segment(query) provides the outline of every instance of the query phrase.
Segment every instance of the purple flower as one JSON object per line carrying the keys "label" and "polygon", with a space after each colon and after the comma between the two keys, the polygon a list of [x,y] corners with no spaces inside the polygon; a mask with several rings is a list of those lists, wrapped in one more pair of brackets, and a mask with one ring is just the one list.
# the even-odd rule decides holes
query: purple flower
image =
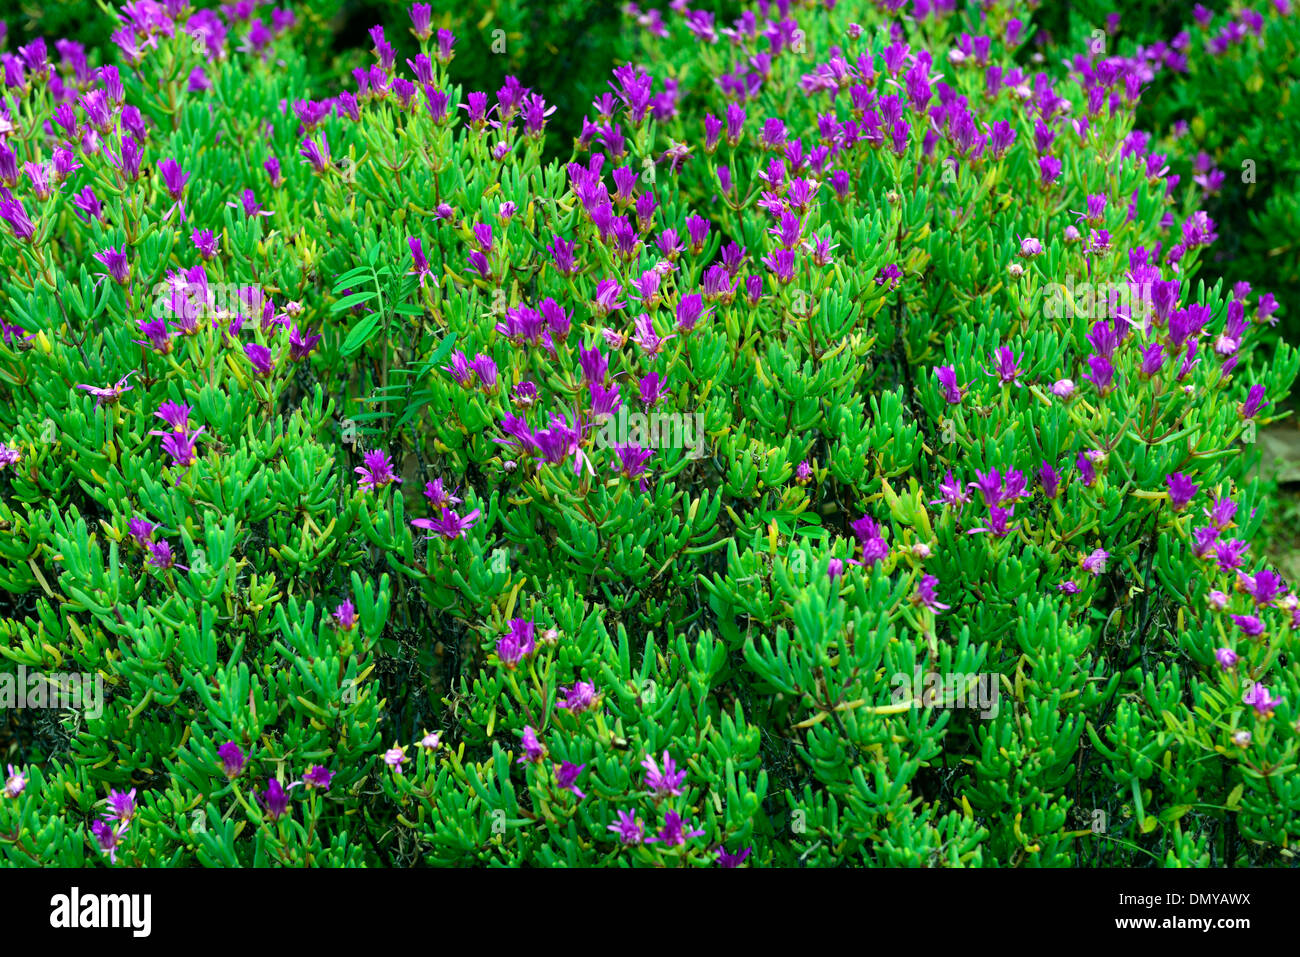
{"label": "purple flower", "polygon": [[181,222],[186,218],[182,200],[186,185],[190,177],[188,173],[184,172],[175,159],[168,158],[159,162],[157,168],[167,192],[173,201],[173,206],[164,218],[170,218],[172,211],[179,210]]}
{"label": "purple flower", "polygon": [[120,251],[110,246],[95,254],[94,258],[103,264],[107,270],[110,277],[121,286],[126,284],[130,271],[124,245]]}
{"label": "purple flower", "polygon": [[246,762],[246,758],[240,747],[234,741],[229,741],[219,747],[217,752],[223,764],[223,772],[230,781],[239,776]]}
{"label": "purple flower", "polygon": [[128,532],[141,548],[146,547],[151,540],[153,531],[157,528],[156,524],[134,516],[128,523]]}
{"label": "purple flower", "polygon": [[652,755],[648,755],[640,764],[646,771],[645,785],[654,793],[656,800],[683,794],[681,786],[686,778],[686,770],[678,770],[677,765],[666,749],[662,754],[662,769],[656,762]]}
{"label": "purple flower", "polygon": [[736,868],[746,860],[751,852],[752,848],[747,847],[738,853],[734,854],[726,851],[724,847],[718,847],[716,854],[719,866],[725,869],[732,869]]}
{"label": "purple flower", "polygon": [[1246,401],[1238,406],[1239,415],[1243,418],[1248,419],[1253,418],[1262,407],[1271,404],[1263,401],[1265,394],[1265,387],[1261,385],[1255,385],[1250,387]]}
{"label": "purple flower", "polygon": [[1095,354],[1088,357],[1088,363],[1091,371],[1082,377],[1086,380],[1092,382],[1103,397],[1115,389],[1114,374],[1114,367],[1110,359],[1103,355]]}
{"label": "purple flower", "polygon": [[304,138],[299,154],[307,160],[316,174],[323,174],[330,167],[330,153],[326,135],[322,131],[319,144],[310,137]]}
{"label": "purple flower", "polygon": [[1062,169],[1061,161],[1050,155],[1045,155],[1039,158],[1040,180],[1040,184],[1044,187],[1052,185],[1060,176]]}
{"label": "purple flower", "polygon": [[1257,682],[1250,687],[1243,697],[1243,703],[1253,707],[1260,716],[1268,717],[1276,706],[1284,701],[1283,697],[1271,698],[1267,686]]}
{"label": "purple flower", "polygon": [[861,518],[852,523],[851,528],[863,551],[862,563],[869,568],[877,562],[882,560],[888,556],[889,551],[887,543],[879,533],[879,528],[876,522],[868,515],[864,514]]}
{"label": "purple flower", "polygon": [[1226,671],[1232,669],[1237,663],[1240,657],[1232,650],[1225,647],[1220,647],[1215,652],[1215,657],[1222,670]]}
{"label": "purple flower", "polygon": [[671,846],[679,846],[684,844],[688,838],[700,836],[705,832],[698,829],[690,829],[689,822],[684,821],[680,814],[673,810],[669,810],[665,814],[663,827],[659,831],[656,837],[647,839],[646,843],[658,841]]}
{"label": "purple flower", "polygon": [[269,348],[257,343],[244,343],[243,350],[247,358],[252,365],[258,377],[268,377],[273,370],[273,363],[271,359],[271,352]]}
{"label": "purple flower", "polygon": [[954,506],[959,509],[971,500],[967,490],[967,485],[956,481],[951,470],[948,470],[943,481],[939,485],[941,499],[931,501],[929,504],[942,504]]}
{"label": "purple flower", "polygon": [[678,329],[684,333],[692,331],[703,312],[703,297],[698,293],[692,293],[682,298],[677,305],[676,316]]}
{"label": "purple flower", "polygon": [[414,268],[410,271],[420,277],[420,288],[424,287],[424,279],[430,272],[428,259],[424,257],[424,248],[416,237],[409,237],[406,242],[411,249],[411,262]]}
{"label": "purple flower", "polygon": [[1281,577],[1276,573],[1266,568],[1253,576],[1238,572],[1238,586],[1253,597],[1256,606],[1262,606],[1270,604],[1278,597],[1286,593],[1287,588]]}
{"label": "purple flower", "polygon": [[499,661],[509,669],[513,670],[521,661],[535,650],[535,622],[528,620],[516,618],[509,621],[509,632],[497,640],[496,649]]}
{"label": "purple flower", "polygon": [[35,235],[35,227],[26,212],[21,200],[6,194],[4,198],[0,198],[0,218],[4,219],[10,226],[16,238],[25,241],[29,240]]}
{"label": "purple flower", "polygon": [[309,789],[328,792],[333,778],[337,772],[328,771],[323,765],[315,765],[302,775],[302,784]]}
{"label": "purple flower", "polygon": [[450,508],[445,508],[437,519],[418,519],[412,520],[412,525],[432,531],[448,540],[453,540],[465,537],[466,532],[475,524],[480,515],[480,509],[475,509],[463,516]]}
{"label": "purple flower", "polygon": [[1085,487],[1091,487],[1096,483],[1098,475],[1094,464],[1099,454],[1095,452],[1082,452],[1077,455],[1076,464],[1081,474],[1082,481]]}
{"label": "purple flower", "polygon": [[585,765],[576,765],[566,760],[556,769],[556,783],[561,789],[570,791],[579,799],[585,798],[586,794],[577,787],[577,777],[585,770]]}
{"label": "purple flower", "polygon": [[1245,616],[1233,614],[1229,616],[1236,625],[1243,635],[1253,638],[1263,635],[1266,629],[1262,620],[1255,616]]}
{"label": "purple flower", "polygon": [[356,627],[358,620],[354,604],[349,598],[335,608],[330,617],[336,627],[344,631],[349,631]]}
{"label": "purple flower", "polygon": [[916,589],[909,600],[915,606],[926,608],[935,613],[939,613],[950,608],[951,606],[938,602],[936,588],[938,581],[937,577],[929,574],[924,574],[918,583]]}
{"label": "purple flower", "polygon": [[218,241],[212,230],[208,229],[200,230],[195,229],[191,236],[192,241],[200,255],[205,260],[213,258],[218,253]]}
{"label": "purple flower", "polygon": [[1242,565],[1245,554],[1249,548],[1249,543],[1242,540],[1216,540],[1211,548],[1220,571],[1234,571]]}
{"label": "purple flower", "polygon": [[1038,472],[1039,483],[1048,499],[1055,499],[1059,493],[1061,479],[1059,473],[1044,459]]}
{"label": "purple flower", "polygon": [[5,781],[5,785],[3,791],[5,797],[12,799],[17,799],[23,792],[26,786],[26,777],[20,769],[16,770],[13,764],[9,764],[7,767],[8,776]]}
{"label": "purple flower", "polygon": [[188,432],[189,420],[191,409],[187,404],[168,400],[163,402],[155,413],[155,417],[159,418],[172,427],[174,431],[183,433]]}
{"label": "purple flower", "polygon": [[521,745],[523,752],[515,763],[540,762],[545,756],[546,750],[540,741],[534,728],[526,725],[522,731]]}
{"label": "purple flower", "polygon": [[290,360],[295,361],[302,361],[310,355],[322,338],[320,334],[313,333],[310,329],[302,331],[295,325],[290,328],[289,338],[290,346]]}
{"label": "purple flower", "polygon": [[91,826],[91,830],[101,852],[108,855],[111,863],[116,864],[116,855],[121,834],[125,832],[127,826],[119,825],[116,830],[108,821],[97,820]]}
{"label": "purple flower", "polygon": [[364,465],[355,468],[354,472],[362,476],[359,486],[365,492],[370,492],[394,483],[401,483],[402,479],[397,476],[393,470],[393,466],[386,452],[381,450],[375,450],[364,453]]}
{"label": "purple flower", "polygon": [[564,697],[564,701],[556,704],[556,708],[568,710],[575,714],[594,708],[599,699],[593,684],[586,682],[578,681],[570,688],[561,687],[559,691]]}
{"label": "purple flower", "polygon": [[134,371],[120,378],[113,386],[103,387],[92,386],[87,384],[78,384],[76,388],[86,391],[96,397],[96,407],[106,403],[110,405],[115,404],[125,391],[131,391],[132,387],[126,383]]}
{"label": "purple flower", "polygon": [[126,792],[111,790],[106,801],[108,810],[104,817],[106,821],[118,821],[124,826],[129,824],[136,810],[136,788]]}
{"label": "purple flower", "polygon": [[268,780],[268,785],[265,791],[258,794],[258,800],[270,820],[275,821],[285,814],[289,803],[289,794],[277,779],[272,778]]}
{"label": "purple flower", "polygon": [[965,387],[958,386],[954,366],[938,366],[935,371],[947,402],[953,405],[960,404],[967,390]]}
{"label": "purple flower", "polygon": [[1109,557],[1109,553],[1101,549],[1096,549],[1080,561],[1081,568],[1094,576],[1100,576],[1105,570],[1106,563]]}
{"label": "purple flower", "polygon": [[384,755],[384,762],[394,770],[399,775],[403,773],[402,765],[409,759],[405,753],[405,748],[395,745],[394,747],[387,750]]}
{"label": "purple flower", "polygon": [[1194,483],[1180,472],[1176,472],[1168,475],[1166,479],[1170,504],[1175,511],[1182,511],[1190,502],[1198,490],[1200,486]]}
{"label": "purple flower", "polygon": [[617,834],[624,845],[641,844],[645,838],[645,830],[643,822],[637,818],[634,812],[628,811],[617,811],[618,823],[606,826],[608,830]]}
{"label": "purple flower", "polygon": [[1020,378],[1025,372],[1019,365],[1020,358],[1015,355],[1009,346],[1001,346],[995,352],[995,360],[996,372],[989,375],[996,374],[1003,386],[1013,384],[1018,387],[1021,385]]}

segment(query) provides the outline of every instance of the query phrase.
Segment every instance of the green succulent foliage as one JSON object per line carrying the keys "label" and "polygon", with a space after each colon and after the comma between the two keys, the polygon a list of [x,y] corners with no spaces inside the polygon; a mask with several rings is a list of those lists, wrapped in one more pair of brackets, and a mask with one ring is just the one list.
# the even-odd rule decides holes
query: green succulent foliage
{"label": "green succulent foliage", "polygon": [[[837,49],[881,66],[887,21],[872,3],[790,6],[801,33],[747,101],[744,133],[706,149],[700,131],[728,105],[713,79],[734,67],[730,42],[709,46],[665,13],[666,37],[619,19],[619,45],[682,93],[675,110],[626,126],[618,159],[658,201],[649,227],[621,246],[604,237],[579,193],[591,152],[542,130],[461,122],[469,93],[550,61],[565,31],[605,13],[583,5],[493,6],[437,16],[460,33],[455,60],[431,64],[448,115],[387,95],[305,128],[291,104],[333,94],[362,48],[327,61],[317,24],[352,16],[344,5],[316,5],[269,48],[208,61],[183,35],[160,43],[125,80],[149,127],[140,179],[92,156],[34,215],[35,238],[0,237],[6,322],[26,330],[0,344],[0,441],[19,457],[0,472],[0,674],[74,672],[102,678],[102,706],[5,713],[0,757],[26,770],[25,789],[0,801],[0,860],[11,866],[111,864],[90,830],[110,790],[136,790],[138,806],[115,860],[141,866],[714,866],[723,850],[758,866],[1188,866],[1289,863],[1300,837],[1294,632],[1280,603],[1261,610],[1266,637],[1240,638],[1227,612],[1254,613],[1235,576],[1196,552],[1195,529],[1215,497],[1238,503],[1224,535],[1250,542],[1269,505],[1270,484],[1255,473],[1254,431],[1276,415],[1300,367],[1289,345],[1265,350],[1252,323],[1228,373],[1209,349],[1179,377],[1175,358],[1144,378],[1133,347],[1117,351],[1114,390],[1085,383],[1094,315],[1066,287],[1128,283],[1130,248],[1152,249],[1198,205],[1119,153],[1136,120],[1122,109],[1096,118],[1084,143],[1063,124],[1060,178],[1042,182],[1032,123],[1012,89],[988,97],[982,68],[946,55],[962,32],[991,34],[993,60],[1008,67],[1026,51],[1002,41],[1017,3],[899,26],[913,50],[930,50],[954,92],[1018,133],[1006,156],[948,157],[952,145],[854,146],[846,183],[810,172],[796,267],[784,282],[763,261],[783,244],[762,202],[780,150],[759,138],[763,120],[777,118],[812,151],[829,99],[801,85]],[[939,491],[993,470],[1033,475],[1045,461],[1064,476],[1059,495],[1026,488],[1004,536],[978,494],[962,505]],[[138,327],[196,284],[192,228],[215,231],[203,319],[160,349]],[[1193,247],[1179,264],[1180,302],[1204,304],[1208,331],[1224,328],[1231,284]],[[573,116],[608,86],[607,64],[574,45],[574,91]],[[1113,249],[1088,250],[1064,231],[1098,193]],[[589,349],[601,348],[621,407],[603,418],[591,412]],[[536,431],[590,421],[557,456],[528,446],[510,424]],[[177,427],[155,416],[163,402],[187,403],[191,461],[165,450]],[[1282,701],[1266,719],[1242,701],[1249,681],[1265,682]],[[129,249],[127,281],[95,276],[105,246]],[[38,155],[43,104],[12,140],[24,160]],[[1200,487],[1192,506],[1175,510],[1164,483],[1176,471]],[[403,60],[421,50],[394,4],[388,33]],[[190,175],[179,209],[156,165],[168,157]],[[87,185],[105,202],[104,218],[86,221],[69,199]],[[708,270],[731,244],[744,249],[727,289]],[[531,310],[546,312],[549,342],[516,326]],[[321,335],[307,356],[291,348],[286,325]],[[711,289],[694,324],[678,321],[687,295]],[[478,48],[499,27],[508,40],[500,63]],[[953,402],[935,376],[950,365],[963,394]],[[1080,116],[1086,94],[1065,80],[1057,88]],[[1249,387],[1261,385],[1271,405],[1246,416]],[[676,786],[652,783],[671,759],[685,774]],[[609,309],[598,284],[613,278],[625,307]],[[656,247],[662,228],[679,229],[684,250]],[[575,267],[560,268],[556,239],[574,243]],[[629,445],[653,452],[643,471],[623,458]],[[526,627],[534,643],[517,655],[505,639]],[[218,748],[234,742],[248,761],[233,769]],[[303,778],[316,765],[335,773],[327,789]],[[186,78],[202,64],[212,88],[191,91]],[[692,214],[710,220],[700,240],[682,228]],[[1042,255],[1021,254],[1023,236],[1042,239]],[[1051,388],[1067,378],[1079,384],[1068,402]],[[1231,670],[1214,657],[1226,645],[1241,657]],[[1003,347],[1019,372],[997,374]],[[633,284],[657,269],[657,291]]]}

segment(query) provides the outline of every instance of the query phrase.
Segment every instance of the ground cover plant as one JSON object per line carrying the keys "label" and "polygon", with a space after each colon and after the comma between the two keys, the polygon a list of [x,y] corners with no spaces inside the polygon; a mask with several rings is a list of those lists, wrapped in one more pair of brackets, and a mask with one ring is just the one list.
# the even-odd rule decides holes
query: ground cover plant
{"label": "ground cover plant", "polygon": [[1300,839],[1296,639],[1300,604],[1257,545],[1275,487],[1255,470],[1257,431],[1282,416],[1300,357],[1269,328],[1283,310],[1266,285],[1214,266],[1221,227],[1138,118],[1146,61],[1091,45],[1068,50],[1062,69],[1033,63],[1034,4],[949,2],[627,6],[617,62],[564,117],[538,78],[465,85],[457,64],[487,60],[492,33],[418,5],[368,32],[369,64],[342,75],[309,55],[322,41],[289,6],[136,2],[113,9],[117,27],[98,49],[37,39],[5,54],[1,152],[0,699],[0,859],[10,866],[1287,866]]}

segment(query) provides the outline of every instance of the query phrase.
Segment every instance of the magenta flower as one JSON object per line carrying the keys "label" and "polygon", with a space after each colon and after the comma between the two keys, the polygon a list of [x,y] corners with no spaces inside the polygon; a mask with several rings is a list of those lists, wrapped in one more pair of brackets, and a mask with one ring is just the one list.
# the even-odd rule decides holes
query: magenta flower
{"label": "magenta flower", "polygon": [[1009,346],[1001,346],[995,350],[995,371],[987,373],[997,376],[1002,385],[1010,385],[1021,386],[1020,378],[1025,372],[1019,365],[1020,358],[1015,355]]}
{"label": "magenta flower", "polygon": [[1232,669],[1237,663],[1240,657],[1232,650],[1225,647],[1221,647],[1215,650],[1215,657],[1222,670],[1226,671]]}
{"label": "magenta flower", "polygon": [[331,619],[337,628],[344,631],[350,631],[357,625],[358,617],[352,600],[348,599],[338,605],[331,615]]}
{"label": "magenta flower", "polygon": [[956,405],[961,403],[967,389],[957,384],[955,368],[951,366],[938,366],[935,371],[945,398],[948,404]]}
{"label": "magenta flower", "polygon": [[556,783],[561,789],[570,791],[579,799],[585,798],[585,793],[578,788],[576,781],[585,768],[585,764],[576,765],[566,760],[556,768]]}
{"label": "magenta flower", "polygon": [[405,748],[396,745],[385,752],[383,760],[389,766],[399,775],[403,773],[402,765],[409,759],[405,753]]}
{"label": "magenta flower", "polygon": [[323,174],[330,166],[330,156],[328,140],[322,131],[319,144],[310,137],[304,139],[302,147],[298,153],[309,162],[315,174]]}
{"label": "magenta flower", "polygon": [[1245,554],[1249,548],[1249,543],[1242,540],[1216,540],[1211,548],[1220,571],[1233,571],[1239,568],[1243,563]]}
{"label": "magenta flower", "polygon": [[289,803],[289,794],[277,779],[271,778],[265,791],[258,794],[258,800],[269,819],[275,821],[285,814]]}
{"label": "magenta flower", "polygon": [[130,377],[135,374],[134,370],[117,381],[114,385],[105,387],[98,387],[85,384],[78,384],[76,388],[86,391],[96,398],[96,407],[105,404],[114,405],[124,392],[133,390],[131,386],[127,384]]}
{"label": "magenta flower", "polygon": [[1285,700],[1281,697],[1272,698],[1266,686],[1257,682],[1250,687],[1243,697],[1243,703],[1253,707],[1261,717],[1269,717],[1275,707]]}
{"label": "magenta flower", "polygon": [[704,831],[699,829],[690,829],[689,822],[685,821],[677,811],[669,810],[665,814],[663,827],[659,831],[656,837],[647,839],[646,843],[658,841],[670,846],[679,846],[685,844],[686,839],[703,835]]}
{"label": "magenta flower", "polygon": [[112,789],[106,801],[108,810],[104,817],[106,821],[116,821],[121,823],[124,827],[129,824],[136,811],[136,791],[133,787],[128,793]]}
{"label": "magenta flower", "polygon": [[303,785],[312,790],[319,790],[323,792],[329,792],[333,777],[337,774],[320,765],[315,765],[303,774],[301,781]]}
{"label": "magenta flower", "polygon": [[919,581],[915,590],[909,600],[915,606],[926,608],[937,614],[949,609],[951,606],[938,602],[936,588],[938,581],[937,577],[926,573]]}
{"label": "magenta flower", "polygon": [[942,498],[929,502],[929,504],[941,504],[953,506],[960,510],[963,505],[969,503],[971,499],[967,489],[968,485],[956,481],[950,468],[939,486]]}
{"label": "magenta flower", "polygon": [[719,866],[725,869],[733,869],[739,867],[750,855],[752,848],[747,847],[738,853],[728,853],[724,847],[718,847],[716,854]]}
{"label": "magenta flower", "polygon": [[512,670],[526,657],[535,650],[535,622],[528,620],[517,618],[510,620],[508,633],[497,640],[496,651],[501,664]]}
{"label": "magenta flower", "polygon": [[217,752],[222,761],[224,773],[229,780],[234,780],[241,772],[246,762],[246,758],[241,748],[234,741],[229,741],[219,747]]}
{"label": "magenta flower", "polygon": [[107,270],[107,275],[120,285],[125,285],[129,277],[130,267],[126,254],[125,244],[120,250],[110,246],[95,254],[94,258],[103,264]]}
{"label": "magenta flower", "polygon": [[115,830],[108,821],[96,820],[91,826],[91,832],[97,843],[101,852],[108,855],[112,864],[116,864],[116,855],[119,845],[119,839],[126,829],[126,824],[119,825]]}
{"label": "magenta flower", "polygon": [[269,348],[254,342],[244,343],[243,350],[246,357],[252,365],[257,376],[263,378],[268,377],[273,370],[272,354]]}
{"label": "magenta flower", "polygon": [[1236,625],[1243,635],[1252,638],[1259,637],[1265,633],[1265,626],[1261,619],[1255,616],[1245,616],[1233,614],[1229,616]]}
{"label": "magenta flower", "polygon": [[1278,597],[1286,593],[1287,588],[1282,578],[1276,573],[1269,569],[1265,569],[1253,576],[1238,572],[1238,584],[1239,588],[1252,596],[1257,607],[1270,604]]}
{"label": "magenta flower", "polygon": [[481,513],[479,509],[475,509],[463,516],[450,508],[445,508],[436,519],[418,519],[412,520],[412,525],[431,531],[449,540],[453,540],[465,537],[465,533],[475,524]]}
{"label": "magenta flower", "polygon": [[393,466],[386,452],[381,450],[375,450],[364,453],[364,465],[356,467],[353,471],[362,477],[359,485],[363,492],[371,492],[395,483],[399,484],[403,481],[393,470]]}
{"label": "magenta flower", "polygon": [[1200,487],[1181,473],[1176,472],[1168,475],[1166,479],[1170,504],[1175,511],[1181,511],[1186,508]]}
{"label": "magenta flower", "polygon": [[641,844],[645,839],[645,828],[643,823],[632,811],[617,811],[618,822],[607,826],[607,830],[618,834],[622,843],[626,845]]}
{"label": "magenta flower", "polygon": [[639,479],[647,473],[646,462],[654,455],[653,450],[645,449],[635,445],[628,446],[614,446],[613,449],[619,460],[618,468],[621,475],[629,479]]}
{"label": "magenta flower", "polygon": [[1101,575],[1105,570],[1106,563],[1109,557],[1109,553],[1101,549],[1097,549],[1079,561],[1081,568],[1096,577]]}
{"label": "magenta flower", "polygon": [[128,523],[128,532],[141,548],[147,547],[154,530],[157,526],[155,524],[140,518],[133,517]]}
{"label": "magenta flower", "polygon": [[558,692],[564,696],[564,700],[556,704],[557,709],[564,709],[576,714],[593,708],[597,705],[600,696],[596,692],[594,684],[578,681],[570,688],[561,687]]}
{"label": "magenta flower", "polygon": [[172,465],[179,467],[188,467],[196,461],[197,445],[197,437],[206,430],[201,428],[190,434],[171,431],[165,432],[152,430],[149,434],[162,436],[162,447],[164,452],[172,458]]}
{"label": "magenta flower", "polygon": [[301,361],[308,358],[322,338],[320,334],[313,333],[310,329],[301,330],[295,325],[290,328],[289,336],[290,350],[290,360],[295,361]]}
{"label": "magenta flower", "polygon": [[647,755],[640,764],[646,771],[645,785],[654,793],[656,800],[683,794],[681,786],[686,778],[686,771],[679,769],[667,750],[662,753],[662,769],[655,761],[652,755]]}
{"label": "magenta flower", "polygon": [[879,533],[879,528],[876,522],[868,515],[864,514],[861,518],[851,524],[852,531],[862,548],[863,555],[862,562],[868,568],[887,557],[889,553],[888,544]]}
{"label": "magenta flower", "polygon": [[460,504],[462,500],[446,489],[440,477],[426,483],[424,494],[433,508],[440,509],[451,505]]}
{"label": "magenta flower", "polygon": [[26,778],[21,769],[17,769],[10,763],[7,767],[7,775],[3,792],[4,796],[11,799],[16,799],[24,792],[26,785]]}
{"label": "magenta flower", "polygon": [[546,756],[546,749],[539,739],[534,728],[526,725],[522,731],[521,745],[523,752],[515,763],[535,763],[541,761]]}
{"label": "magenta flower", "polygon": [[1248,419],[1253,418],[1263,406],[1272,404],[1263,401],[1266,388],[1262,385],[1255,385],[1250,387],[1246,401],[1238,406],[1239,415],[1243,418]]}

